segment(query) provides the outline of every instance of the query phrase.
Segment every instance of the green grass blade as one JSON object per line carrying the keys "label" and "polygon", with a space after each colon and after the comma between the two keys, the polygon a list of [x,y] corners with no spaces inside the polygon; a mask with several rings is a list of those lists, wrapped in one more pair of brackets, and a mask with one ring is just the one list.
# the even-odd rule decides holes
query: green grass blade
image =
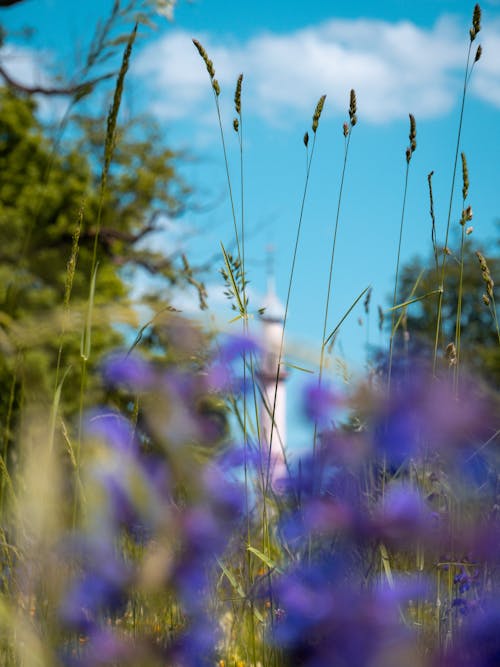
{"label": "green grass blade", "polygon": [[331,332],[327,338],[323,341],[323,347],[326,347],[331,339],[337,332],[340,328],[343,323],[352,311],[357,304],[363,297],[370,288],[370,285],[365,288],[351,305],[336,326]]}
{"label": "green grass blade", "polygon": [[281,362],[281,366],[284,366],[292,369],[311,374],[315,374],[315,371],[293,364],[289,362]]}
{"label": "green grass blade", "polygon": [[222,242],[220,244],[222,249],[224,260],[225,265],[226,269],[235,298],[236,298],[241,317],[245,317],[246,313],[245,312],[246,310],[242,299],[240,295],[236,280],[234,276],[229,258]]}
{"label": "green grass blade", "polygon": [[243,599],[245,598],[245,593],[243,589],[236,579],[233,574],[222,562],[222,561],[217,558],[217,562],[221,569],[224,574],[239,596]]}
{"label": "green grass blade", "polygon": [[442,293],[442,289],[437,289],[429,292],[423,295],[418,297],[412,298],[402,303],[396,305],[388,309],[387,308],[387,312],[395,311],[401,308],[404,308],[412,304],[423,300],[431,296]]}
{"label": "green grass blade", "polygon": [[86,361],[89,359],[91,350],[92,317],[94,302],[96,283],[97,272],[99,263],[97,263],[92,274],[90,286],[87,313],[84,329],[82,333],[80,353],[81,357]]}
{"label": "green grass blade", "polygon": [[55,391],[53,401],[51,408],[50,422],[49,433],[49,453],[52,452],[54,443],[56,426],[56,421],[60,403],[62,388],[65,380],[70,368],[68,367],[65,372],[62,378]]}
{"label": "green grass blade", "polygon": [[391,568],[389,555],[385,546],[382,542],[380,545],[380,550],[382,561],[383,568],[384,570],[389,587],[392,589],[394,588],[394,579]]}
{"label": "green grass blade", "polygon": [[277,572],[282,573],[282,571],[272,559],[258,549],[252,546],[247,546],[247,550],[252,553],[262,561],[266,565],[270,568],[277,571]]}

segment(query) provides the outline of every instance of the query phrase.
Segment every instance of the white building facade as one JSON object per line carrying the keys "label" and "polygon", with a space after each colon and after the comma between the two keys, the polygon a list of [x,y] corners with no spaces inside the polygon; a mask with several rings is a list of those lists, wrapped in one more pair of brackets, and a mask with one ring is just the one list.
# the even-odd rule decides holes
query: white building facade
{"label": "white building facade", "polygon": [[285,463],[286,457],[286,382],[287,374],[282,363],[278,374],[278,363],[283,360],[283,351],[282,347],[285,310],[277,295],[273,278],[268,279],[268,290],[263,305],[264,311],[261,316],[262,334],[262,356],[259,377],[262,394],[262,398],[260,414],[260,430],[262,454],[266,472],[269,464],[269,480],[275,490],[279,490],[279,480],[286,478],[287,472]]}

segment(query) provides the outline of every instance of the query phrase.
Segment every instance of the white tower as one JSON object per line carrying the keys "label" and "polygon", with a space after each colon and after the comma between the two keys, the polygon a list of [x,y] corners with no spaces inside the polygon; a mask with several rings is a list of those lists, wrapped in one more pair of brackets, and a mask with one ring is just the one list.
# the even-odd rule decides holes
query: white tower
{"label": "white tower", "polygon": [[261,316],[262,328],[262,346],[263,350],[260,373],[260,379],[262,390],[262,404],[260,414],[260,424],[262,453],[265,464],[270,463],[269,479],[273,487],[277,490],[276,482],[286,477],[287,472],[285,462],[286,424],[286,390],[285,381],[287,375],[282,365],[278,376],[278,366],[282,341],[285,310],[276,293],[274,279],[271,271],[268,277],[268,290],[263,305],[264,311]]}

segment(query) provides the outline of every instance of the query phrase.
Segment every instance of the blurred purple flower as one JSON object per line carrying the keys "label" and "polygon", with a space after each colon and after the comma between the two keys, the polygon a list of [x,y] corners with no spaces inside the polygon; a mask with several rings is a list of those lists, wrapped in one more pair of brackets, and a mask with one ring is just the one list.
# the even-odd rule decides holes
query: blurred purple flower
{"label": "blurred purple flower", "polygon": [[309,527],[312,533],[325,533],[331,535],[346,531],[353,527],[356,521],[355,508],[333,498],[325,498],[321,499],[313,499],[305,503],[303,510],[304,520],[305,525]]}
{"label": "blurred purple flower", "polygon": [[403,395],[392,400],[386,409],[377,413],[373,431],[374,444],[376,453],[383,458],[390,467],[397,469],[406,461],[417,454],[422,435],[421,429],[422,425],[421,417],[416,406],[411,397],[407,397]]}
{"label": "blurred purple flower", "polygon": [[370,430],[373,434],[375,448],[379,455],[384,456],[390,466],[397,468],[410,458],[426,453],[438,452],[442,455],[447,455],[454,461],[458,451],[481,445],[498,427],[489,400],[482,394],[480,388],[470,379],[462,377],[461,400],[457,398],[450,384],[431,377],[421,369],[415,361],[413,372],[408,376],[403,376],[393,383],[393,392],[389,399],[383,396],[373,402]]}
{"label": "blurred purple flower", "polygon": [[469,560],[478,561],[500,562],[500,515],[498,509],[490,514],[492,515],[482,518],[477,517],[473,523],[464,522],[460,532],[455,537],[456,547],[461,549],[463,553],[467,553]]}
{"label": "blurred purple flower", "polygon": [[89,667],[96,667],[119,663],[132,664],[131,659],[131,647],[129,642],[107,629],[100,628],[98,631],[93,632],[89,639],[88,645],[85,648],[82,662]]}
{"label": "blurred purple flower", "polygon": [[310,566],[301,565],[284,576],[277,584],[275,590],[275,602],[280,611],[280,622],[274,625],[273,641],[283,649],[288,662],[296,667],[343,667],[347,665],[366,667],[377,663],[377,655],[385,649],[395,646],[406,635],[399,621],[397,596],[382,595],[357,588],[352,581],[348,584],[344,579],[346,571],[343,562],[328,558],[321,563]]}
{"label": "blurred purple flower", "polygon": [[341,466],[348,466],[351,468],[356,468],[366,462],[370,451],[370,443],[366,431],[361,430],[357,431],[347,430],[340,428],[335,428],[322,431],[320,440],[326,456],[334,465]]}
{"label": "blurred purple flower", "polygon": [[500,605],[498,600],[491,600],[466,615],[456,643],[443,659],[439,660],[439,667],[498,667],[500,663]]}
{"label": "blurred purple flower", "polygon": [[259,346],[253,339],[248,336],[227,336],[221,343],[212,363],[208,370],[207,382],[210,388],[216,391],[228,392],[239,394],[250,391],[253,387],[250,370],[248,369],[244,372],[243,360],[246,354],[248,363],[251,355],[259,355]]}
{"label": "blurred purple flower", "polygon": [[173,645],[168,647],[167,654],[168,665],[175,665],[181,667],[208,667],[215,664],[214,646],[216,645],[218,632],[214,624],[206,615],[201,614],[192,620],[189,629],[174,641]]}
{"label": "blurred purple flower", "polygon": [[132,529],[137,526],[144,523],[144,518],[140,513],[134,502],[128,486],[128,481],[125,476],[114,473],[102,473],[99,475],[101,483],[106,492],[107,500],[106,507],[102,508],[102,514],[103,518],[109,518],[112,523],[105,526],[105,530],[115,531],[119,527],[125,527]]}
{"label": "blurred purple flower", "polygon": [[102,363],[101,368],[101,373],[105,382],[110,385],[122,386],[134,392],[147,390],[154,384],[155,378],[155,373],[151,364],[136,354],[128,354],[123,351],[116,351],[108,356]]}
{"label": "blurred purple flower", "polygon": [[59,555],[64,562],[70,562],[79,568],[80,573],[75,579],[60,601],[59,614],[64,625],[79,632],[87,634],[96,628],[103,612],[113,613],[119,610],[125,602],[126,592],[131,575],[129,569],[117,555],[113,542],[113,534],[107,534],[106,539],[93,535],[75,534],[64,539],[58,547]]}
{"label": "blurred purple flower", "polygon": [[126,591],[124,587],[126,580],[118,570],[111,578],[102,572],[89,571],[80,579],[75,582],[65,595],[61,603],[59,612],[62,620],[67,627],[84,634],[88,634],[97,626],[101,614],[106,613],[112,614],[123,608],[126,601]]}
{"label": "blurred purple flower", "polygon": [[206,554],[216,554],[224,543],[224,536],[221,531],[219,522],[210,507],[204,507],[200,505],[189,509],[183,512],[182,517],[182,532],[184,544],[187,550],[193,550],[197,555]]}
{"label": "blurred purple flower", "polygon": [[227,364],[241,358],[245,355],[258,354],[260,349],[259,346],[255,340],[249,336],[243,335],[233,335],[224,337],[218,349],[216,356],[222,363]]}
{"label": "blurred purple flower", "polygon": [[333,422],[333,412],[340,404],[340,397],[333,389],[330,385],[324,383],[320,386],[317,380],[313,380],[305,386],[303,393],[303,408],[306,418],[322,427]]}
{"label": "blurred purple flower", "polygon": [[216,461],[219,468],[226,473],[234,472],[238,473],[244,470],[245,464],[251,469],[258,470],[261,459],[261,453],[250,442],[246,448],[244,445],[232,445],[219,456]]}
{"label": "blurred purple flower", "polygon": [[203,483],[207,496],[207,500],[210,504],[214,513],[223,526],[223,531],[228,531],[234,527],[234,521],[241,517],[245,506],[244,493],[241,484],[228,480],[221,468],[214,464],[207,466],[203,474]]}
{"label": "blurred purple flower", "polygon": [[67,667],[107,667],[118,664],[125,667],[125,665],[134,666],[141,664],[141,650],[137,651],[135,646],[131,641],[107,628],[96,627],[87,635],[85,643],[79,646],[78,654],[73,650],[70,654],[68,650],[63,654],[62,659],[63,664]]}
{"label": "blurred purple flower", "polygon": [[123,454],[136,454],[138,450],[138,446],[135,435],[134,429],[128,420],[115,411],[103,409],[97,409],[88,414],[85,420],[85,435],[90,438],[100,439],[108,445],[118,453]]}
{"label": "blurred purple flower", "polygon": [[378,536],[390,542],[405,545],[410,540],[424,537],[428,540],[432,540],[434,536],[430,529],[433,524],[431,511],[418,491],[400,483],[394,483],[387,491],[374,516],[372,526]]}
{"label": "blurred purple flower", "polygon": [[162,503],[171,503],[171,473],[164,459],[157,455],[148,454],[141,457],[141,467],[147,480],[148,485],[156,494]]}

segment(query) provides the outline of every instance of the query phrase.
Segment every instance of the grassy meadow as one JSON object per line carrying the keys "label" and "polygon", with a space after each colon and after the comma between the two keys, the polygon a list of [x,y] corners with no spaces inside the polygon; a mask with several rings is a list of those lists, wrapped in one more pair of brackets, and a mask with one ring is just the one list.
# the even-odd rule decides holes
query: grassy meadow
{"label": "grassy meadow", "polygon": [[[369,286],[360,293],[341,319],[332,325],[330,316],[336,246],[350,143],[358,121],[357,95],[352,89],[343,129],[344,158],[339,180],[327,286],[322,341],[315,370],[293,369],[304,380],[300,410],[310,430],[309,449],[301,455],[285,450],[279,476],[275,471],[277,399],[265,400],[262,344],[250,335],[251,304],[247,292],[244,159],[245,76],[236,81],[232,127],[221,115],[216,64],[199,41],[193,41],[212,88],[233,219],[231,248],[217,248],[233,334],[208,331],[164,302],[147,302],[150,320],[142,327],[109,266],[110,242],[120,243],[120,258],[126,253],[127,229],[110,230],[106,211],[115,207],[116,168],[124,166],[119,114],[138,27],[126,38],[100,150],[96,197],[90,201],[75,189],[74,202],[83,201],[68,225],[67,253],[55,281],[61,286],[59,303],[49,308],[38,282],[25,282],[30,255],[38,252],[39,272],[48,271],[56,260],[36,247],[39,221],[55,187],[50,175],[59,169],[57,140],[41,188],[29,195],[33,223],[24,237],[18,266],[2,268],[0,442],[0,665],[7,667],[495,667],[500,665],[500,403],[496,385],[466,362],[471,354],[462,325],[470,273],[481,283],[486,335],[500,346],[494,279],[488,256],[468,252],[473,203],[468,202],[469,174],[460,139],[469,84],[481,60],[481,10],[476,4],[464,43],[464,86],[455,152],[451,161],[449,211],[443,238],[436,238],[431,172],[428,179],[434,262],[431,286],[423,292],[418,275],[408,293],[402,293],[401,264],[406,195],[418,142],[418,120],[410,112],[392,304],[379,313],[387,337],[360,381],[337,384],[329,362],[337,333],[356,307],[371,308]],[[325,98],[311,101],[312,120],[303,140],[307,163],[284,307],[283,329],[272,359],[274,394],[287,368],[287,319],[301,244],[303,217]],[[417,352],[408,343],[408,316],[424,303],[433,312],[432,333]],[[178,273],[206,307],[204,286],[185,258]],[[227,125],[238,139],[240,172],[235,179],[228,167]],[[457,279],[452,310],[446,308],[452,268]],[[452,215],[452,203],[461,190],[461,220]],[[451,318],[452,340],[443,337],[444,319]],[[1,210],[0,225],[6,240],[10,223]],[[460,227],[459,247],[451,247],[455,225]],[[31,309],[29,298],[42,292],[41,300]],[[66,175],[79,167],[65,159]],[[269,434],[262,429],[263,415],[271,425]],[[167,266],[174,288],[179,277]],[[1,105],[15,104],[5,95]],[[153,258],[139,255],[143,265]]]}

